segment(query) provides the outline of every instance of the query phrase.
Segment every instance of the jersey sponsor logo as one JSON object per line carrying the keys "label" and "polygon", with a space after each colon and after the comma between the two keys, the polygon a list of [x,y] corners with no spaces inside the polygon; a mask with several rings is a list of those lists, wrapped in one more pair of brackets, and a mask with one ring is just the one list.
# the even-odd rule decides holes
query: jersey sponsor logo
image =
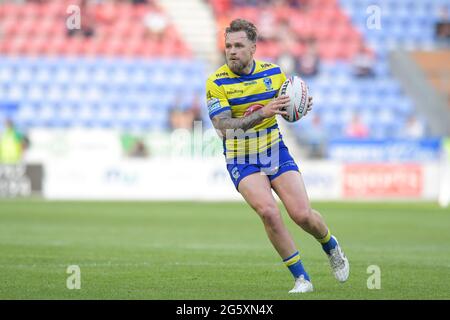
{"label": "jersey sponsor logo", "polygon": [[218,77],[222,77],[229,76],[228,72],[221,72],[223,73],[218,73],[214,76]]}
{"label": "jersey sponsor logo", "polygon": [[257,84],[257,81],[253,80],[253,81],[244,82],[244,84],[243,82],[244,86],[248,86]]}
{"label": "jersey sponsor logo", "polygon": [[241,89],[242,90],[235,89],[231,89],[233,90],[226,91],[227,96],[228,95],[235,94],[242,94],[245,92]]}
{"label": "jersey sponsor logo", "polygon": [[270,78],[264,78],[263,80],[264,84],[266,87],[266,91],[268,91],[273,90],[272,83],[272,79]]}
{"label": "jersey sponsor logo", "polygon": [[269,63],[265,63],[260,65],[261,67],[261,68],[265,69],[264,68],[272,67],[271,66],[273,65]]}
{"label": "jersey sponsor logo", "polygon": [[220,100],[216,98],[212,98],[207,101],[207,104],[208,110],[210,114],[220,109],[221,108],[220,101]]}

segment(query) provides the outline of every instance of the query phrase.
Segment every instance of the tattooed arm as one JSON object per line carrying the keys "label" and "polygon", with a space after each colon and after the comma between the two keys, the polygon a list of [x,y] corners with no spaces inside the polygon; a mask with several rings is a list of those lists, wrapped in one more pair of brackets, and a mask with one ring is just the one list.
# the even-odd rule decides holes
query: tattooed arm
{"label": "tattooed arm", "polygon": [[245,131],[253,127],[262,121],[264,118],[262,114],[262,110],[260,109],[247,116],[239,118],[232,118],[232,114],[230,110],[229,111],[225,111],[221,113],[214,117],[213,116],[212,122],[215,128],[220,131],[224,138],[226,134],[226,130],[232,130],[241,129]]}
{"label": "tattooed arm", "polygon": [[282,110],[289,102],[289,97],[285,96],[280,97],[275,99],[262,108],[254,112],[247,116],[239,118],[233,118],[231,111],[225,111],[212,118],[212,122],[214,126],[222,135],[224,138],[226,135],[226,131],[240,129],[245,131],[253,127],[265,119],[273,116],[276,114],[286,114],[286,112]]}

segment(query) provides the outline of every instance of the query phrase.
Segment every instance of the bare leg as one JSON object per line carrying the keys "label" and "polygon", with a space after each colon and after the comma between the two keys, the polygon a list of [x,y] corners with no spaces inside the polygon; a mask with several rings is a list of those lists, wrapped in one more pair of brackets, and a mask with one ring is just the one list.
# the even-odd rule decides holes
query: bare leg
{"label": "bare leg", "polygon": [[309,200],[301,174],[296,171],[287,171],[272,181],[272,187],[280,198],[292,220],[304,230],[313,236],[317,239],[321,239],[327,235],[328,228],[319,212],[311,208]]}
{"label": "bare leg", "polygon": [[239,191],[247,202],[259,215],[264,225],[267,234],[271,242],[279,254],[283,259],[288,257],[293,254],[296,250],[295,244],[283,222],[277,203],[272,194],[270,182],[267,176],[256,173],[243,178],[239,185]]}

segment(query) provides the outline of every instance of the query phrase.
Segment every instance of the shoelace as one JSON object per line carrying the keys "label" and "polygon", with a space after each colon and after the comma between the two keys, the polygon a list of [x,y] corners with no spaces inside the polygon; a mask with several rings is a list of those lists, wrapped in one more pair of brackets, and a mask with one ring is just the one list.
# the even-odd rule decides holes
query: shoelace
{"label": "shoelace", "polygon": [[345,262],[344,259],[342,259],[340,254],[338,248],[334,249],[333,249],[330,251],[331,261],[330,261],[333,268],[338,268],[340,269],[344,267],[345,266]]}

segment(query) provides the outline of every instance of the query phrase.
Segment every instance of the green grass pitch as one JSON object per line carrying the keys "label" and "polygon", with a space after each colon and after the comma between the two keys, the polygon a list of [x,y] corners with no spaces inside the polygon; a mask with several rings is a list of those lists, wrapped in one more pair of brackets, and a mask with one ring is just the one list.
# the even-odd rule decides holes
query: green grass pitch
{"label": "green grass pitch", "polygon": [[[0,299],[261,299],[450,299],[450,210],[428,203],[314,203],[313,207],[321,212],[333,232],[337,236],[351,263],[350,279],[344,284],[338,283],[331,274],[327,259],[318,243],[310,236],[294,225],[283,209],[283,217],[300,250],[303,262],[312,279],[315,289],[314,293],[291,295],[287,293],[293,286],[291,275],[267,239],[261,221],[244,203],[156,202],[49,202],[38,200],[2,200],[0,204]],[[66,285],[68,265],[79,265],[81,272],[81,290],[69,290]],[[381,271],[381,289],[368,290],[367,281],[371,274],[367,273],[369,265],[378,265]]]}

